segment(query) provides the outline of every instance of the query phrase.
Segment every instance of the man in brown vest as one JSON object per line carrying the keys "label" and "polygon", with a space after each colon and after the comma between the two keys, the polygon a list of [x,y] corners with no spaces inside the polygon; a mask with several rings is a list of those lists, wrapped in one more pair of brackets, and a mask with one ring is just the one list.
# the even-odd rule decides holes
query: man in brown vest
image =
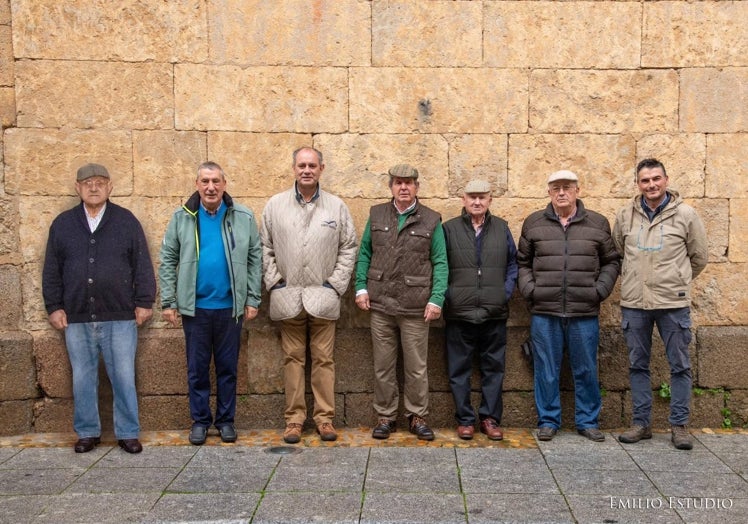
{"label": "man in brown vest", "polygon": [[428,383],[427,366],[429,322],[440,317],[447,285],[448,269],[444,235],[439,214],[420,203],[416,196],[419,188],[418,171],[409,165],[401,164],[389,169],[389,186],[394,198],[389,202],[373,206],[363,234],[356,272],[356,304],[361,310],[371,310],[371,328],[375,377],[374,408],[378,416],[378,422],[373,431],[372,438],[385,439],[395,430],[399,398],[396,370],[398,347],[402,344],[405,381],[404,388],[404,405],[410,431],[423,440],[434,440],[434,434],[424,419],[428,414]]}

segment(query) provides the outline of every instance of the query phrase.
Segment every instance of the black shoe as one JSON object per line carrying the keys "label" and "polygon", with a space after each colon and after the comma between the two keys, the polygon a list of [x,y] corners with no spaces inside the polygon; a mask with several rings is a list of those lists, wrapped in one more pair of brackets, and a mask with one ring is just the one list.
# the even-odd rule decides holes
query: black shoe
{"label": "black shoe", "polygon": [[189,442],[194,445],[201,445],[205,443],[207,436],[207,428],[203,426],[197,425],[193,425],[190,432],[189,437]]}
{"label": "black shoe", "polygon": [[142,452],[142,445],[137,438],[132,439],[122,439],[118,440],[118,444],[122,449],[128,453],[132,454],[136,454]]}
{"label": "black shoe", "polygon": [[100,444],[100,437],[86,437],[78,439],[74,446],[74,451],[77,453],[85,453],[90,451],[94,449],[96,445]]}
{"label": "black shoe", "polygon": [[579,429],[578,432],[581,435],[595,442],[601,442],[605,440],[605,436],[599,429],[595,428],[588,428],[584,429]]}
{"label": "black shoe", "polygon": [[222,442],[227,443],[232,443],[236,442],[237,438],[237,433],[235,428],[233,424],[227,424],[218,428]]}
{"label": "black shoe", "polygon": [[396,425],[396,421],[383,418],[379,418],[377,426],[375,426],[372,432],[372,437],[376,439],[385,439],[389,438],[390,434],[397,431]]}
{"label": "black shoe", "polygon": [[430,441],[434,440],[434,433],[428,426],[426,422],[423,418],[413,414],[410,418],[410,426],[409,428],[410,432],[416,435],[418,439]]}

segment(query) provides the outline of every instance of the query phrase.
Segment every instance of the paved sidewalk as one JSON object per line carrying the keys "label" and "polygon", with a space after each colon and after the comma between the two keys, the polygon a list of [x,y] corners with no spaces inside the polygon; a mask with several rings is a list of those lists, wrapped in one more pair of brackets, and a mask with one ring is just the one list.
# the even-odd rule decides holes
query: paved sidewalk
{"label": "paved sidewalk", "polygon": [[[607,432],[604,443],[593,443],[572,432],[561,432],[552,442],[536,442],[530,430],[508,429],[504,442],[491,442],[481,435],[469,443],[455,438],[452,430],[439,430],[433,443],[419,442],[406,432],[398,432],[388,441],[372,441],[367,428],[342,430],[338,443],[324,443],[311,431],[305,432],[301,445],[283,447],[279,431],[242,431],[236,445],[225,445],[212,433],[206,446],[186,445],[187,432],[155,432],[143,434],[144,452],[129,456],[110,439],[88,454],[75,454],[71,447],[76,438],[71,433],[0,438],[0,523],[48,522],[117,522],[386,523],[591,522],[700,522],[748,522],[748,432],[694,431],[695,443],[693,451],[674,451],[667,433],[655,433],[654,439],[631,445],[618,444],[615,432]],[[278,446],[291,454],[273,453]]]}

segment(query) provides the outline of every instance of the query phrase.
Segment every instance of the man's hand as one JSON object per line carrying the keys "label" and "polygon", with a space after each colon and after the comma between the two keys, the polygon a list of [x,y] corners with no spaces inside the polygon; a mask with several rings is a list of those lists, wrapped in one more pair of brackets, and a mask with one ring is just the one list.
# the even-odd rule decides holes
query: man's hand
{"label": "man's hand", "polygon": [[68,325],[66,314],[62,308],[53,312],[48,316],[48,320],[52,327],[58,330],[64,330]]}
{"label": "man's hand", "polygon": [[370,304],[369,297],[368,293],[363,293],[355,297],[355,302],[359,309],[366,311],[370,310]]}
{"label": "man's hand", "polygon": [[244,314],[245,320],[252,320],[256,318],[258,314],[258,308],[251,306],[245,306],[244,310]]}
{"label": "man's hand", "polygon": [[436,319],[440,318],[441,314],[441,308],[435,305],[429,303],[426,307],[424,313],[424,318],[426,322],[429,322]]}
{"label": "man's hand", "polygon": [[135,314],[136,326],[140,326],[144,324],[151,319],[153,314],[152,309],[148,308],[144,308],[136,307],[135,310]]}
{"label": "man's hand", "polygon": [[169,308],[162,310],[162,318],[174,327],[178,327],[178,321],[179,315],[177,309]]}

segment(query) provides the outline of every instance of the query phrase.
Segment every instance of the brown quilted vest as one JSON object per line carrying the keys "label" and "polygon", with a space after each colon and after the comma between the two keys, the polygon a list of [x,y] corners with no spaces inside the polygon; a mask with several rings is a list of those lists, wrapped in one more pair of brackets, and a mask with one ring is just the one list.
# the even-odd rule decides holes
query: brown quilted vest
{"label": "brown quilted vest", "polygon": [[422,316],[431,293],[432,281],[432,266],[430,258],[431,247],[434,231],[440,221],[440,215],[419,202],[413,211],[406,219],[402,229],[398,232],[398,215],[392,201],[374,206],[370,209],[370,220],[372,255],[367,275],[367,288],[372,309],[390,315],[415,315]]}

